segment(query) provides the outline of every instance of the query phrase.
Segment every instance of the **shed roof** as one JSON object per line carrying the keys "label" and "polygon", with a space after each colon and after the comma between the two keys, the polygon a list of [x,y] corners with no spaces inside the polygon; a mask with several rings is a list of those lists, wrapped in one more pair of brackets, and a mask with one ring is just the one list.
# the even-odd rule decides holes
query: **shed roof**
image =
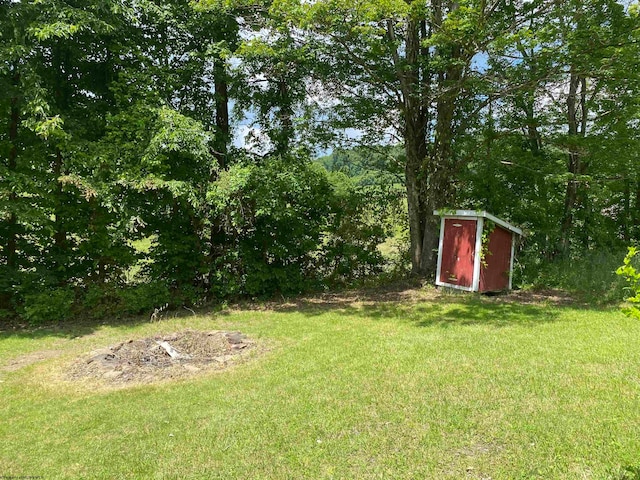
{"label": "shed roof", "polygon": [[479,218],[481,217],[490,220],[508,230],[520,235],[524,234],[521,229],[510,224],[509,223],[494,216],[485,211],[461,210],[450,211],[442,210],[435,210],[434,215],[445,217],[463,218],[468,217]]}

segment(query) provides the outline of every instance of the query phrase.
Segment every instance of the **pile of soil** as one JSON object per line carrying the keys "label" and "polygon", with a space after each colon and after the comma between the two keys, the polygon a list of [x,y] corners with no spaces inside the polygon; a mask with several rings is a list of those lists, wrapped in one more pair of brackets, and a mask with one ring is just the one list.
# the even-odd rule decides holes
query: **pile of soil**
{"label": "pile of soil", "polygon": [[71,379],[78,380],[86,379],[101,380],[111,383],[148,383],[164,379],[180,378],[197,374],[206,370],[218,370],[226,368],[246,358],[255,347],[256,343],[239,332],[217,331],[206,332],[187,330],[181,332],[134,340],[129,340],[107,348],[90,352],[87,357],[79,359],[71,367],[68,374]]}

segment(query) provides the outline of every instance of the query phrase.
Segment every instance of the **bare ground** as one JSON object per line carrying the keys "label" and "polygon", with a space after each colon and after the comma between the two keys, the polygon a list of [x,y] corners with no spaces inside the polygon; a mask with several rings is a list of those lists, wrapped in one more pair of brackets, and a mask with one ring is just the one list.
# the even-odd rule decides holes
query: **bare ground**
{"label": "bare ground", "polygon": [[294,299],[261,303],[243,302],[231,307],[232,310],[271,310],[278,311],[282,310],[309,309],[327,310],[356,305],[371,305],[379,303],[401,303],[410,305],[420,302],[444,302],[453,299],[469,298],[470,295],[475,295],[487,302],[535,305],[576,306],[581,303],[569,293],[555,289],[533,290],[516,290],[483,294],[472,294],[463,291],[447,288],[436,288],[427,284],[423,286],[416,283],[399,284],[378,288],[351,290],[318,294],[299,297]]}
{"label": "bare ground", "polygon": [[93,351],[72,363],[67,372],[67,380],[97,380],[103,383],[124,385],[131,384],[149,383],[161,380],[189,377],[207,371],[224,369],[243,361],[256,350],[257,344],[241,332],[217,331],[204,332],[193,330],[187,330],[180,332],[139,339],[131,339],[103,349]]}

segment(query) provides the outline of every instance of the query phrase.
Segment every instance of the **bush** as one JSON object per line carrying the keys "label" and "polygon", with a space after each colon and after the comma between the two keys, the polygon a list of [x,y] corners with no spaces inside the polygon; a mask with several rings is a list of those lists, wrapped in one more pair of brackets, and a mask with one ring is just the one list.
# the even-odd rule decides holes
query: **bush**
{"label": "bush", "polygon": [[386,239],[384,243],[379,246],[385,260],[384,271],[380,277],[381,281],[395,281],[409,277],[411,273],[410,242],[408,226],[402,225],[397,225],[392,235]]}
{"label": "bush", "polygon": [[115,285],[102,283],[89,285],[86,290],[82,299],[82,307],[84,314],[91,318],[95,319],[111,317],[117,317],[121,312],[120,300]]}
{"label": "bush", "polygon": [[389,202],[377,185],[369,186],[358,185],[356,181],[340,172],[333,172],[330,177],[333,189],[332,196],[332,214],[322,252],[324,275],[330,284],[347,285],[374,275],[381,273],[384,259],[378,247],[388,235],[382,220],[383,214],[375,209]]}
{"label": "bush", "polygon": [[[303,159],[289,158],[269,158],[258,164],[237,164],[221,174],[210,199],[224,220],[227,240],[225,252],[216,265],[218,270],[232,273],[235,279],[226,278],[224,284],[236,291],[254,296],[297,293],[307,288],[316,281],[318,256],[329,215],[331,190],[325,171]],[[234,293],[222,290],[222,296]],[[212,286],[213,291],[221,290],[216,286]]]}
{"label": "bush", "polygon": [[233,165],[227,171],[221,172],[209,199],[223,220],[226,238],[224,253],[217,258],[215,264],[217,285],[211,285],[211,290],[218,298],[241,293],[256,296],[270,296],[276,294],[295,294],[320,286],[325,282],[339,285],[350,284],[381,272],[384,260],[378,246],[390,233],[381,218],[389,215],[390,205],[397,203],[397,194],[377,185],[363,185],[341,173],[328,174],[323,168],[303,158],[266,158],[259,164],[250,163]]}
{"label": "bush", "polygon": [[633,305],[623,308],[623,311],[628,315],[635,318],[640,319],[640,308],[636,305],[640,305],[640,268],[636,256],[640,250],[635,247],[629,247],[627,254],[623,261],[623,265],[618,268],[616,273],[625,279],[631,294],[631,296],[626,299]]}
{"label": "bush", "polygon": [[152,282],[143,284],[122,286],[110,284],[92,284],[86,290],[82,302],[83,314],[93,319],[114,318],[119,318],[123,316],[150,313],[154,309],[170,302],[170,291],[163,282]]}
{"label": "bush", "polygon": [[62,321],[67,319],[71,316],[75,298],[74,290],[70,288],[58,288],[38,293],[34,293],[25,295],[22,316],[28,321],[33,324],[37,324],[49,322]]}
{"label": "bush", "polygon": [[152,282],[126,287],[118,290],[117,295],[121,303],[121,311],[126,314],[137,314],[150,313],[154,309],[171,302],[171,297],[169,289],[163,282]]}
{"label": "bush", "polygon": [[595,303],[608,303],[621,301],[625,295],[623,279],[616,275],[616,270],[620,262],[621,252],[612,250],[599,250],[586,252],[581,257],[571,258],[559,258],[550,260],[534,255],[523,256],[517,259],[514,268],[514,284],[523,287],[530,286],[534,288],[555,288],[565,290],[585,301]]}

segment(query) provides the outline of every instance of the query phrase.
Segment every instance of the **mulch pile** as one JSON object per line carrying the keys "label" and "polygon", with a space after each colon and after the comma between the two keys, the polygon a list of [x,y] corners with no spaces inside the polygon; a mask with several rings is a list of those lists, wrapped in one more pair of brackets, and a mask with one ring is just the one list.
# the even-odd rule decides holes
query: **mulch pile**
{"label": "mulch pile", "polygon": [[68,372],[70,379],[78,380],[87,379],[97,379],[113,383],[149,383],[159,380],[191,376],[207,370],[218,370],[226,368],[246,358],[256,346],[255,342],[239,332],[218,331],[204,332],[192,330],[135,340],[129,340],[107,348],[91,352],[86,358],[81,358],[73,364]]}

